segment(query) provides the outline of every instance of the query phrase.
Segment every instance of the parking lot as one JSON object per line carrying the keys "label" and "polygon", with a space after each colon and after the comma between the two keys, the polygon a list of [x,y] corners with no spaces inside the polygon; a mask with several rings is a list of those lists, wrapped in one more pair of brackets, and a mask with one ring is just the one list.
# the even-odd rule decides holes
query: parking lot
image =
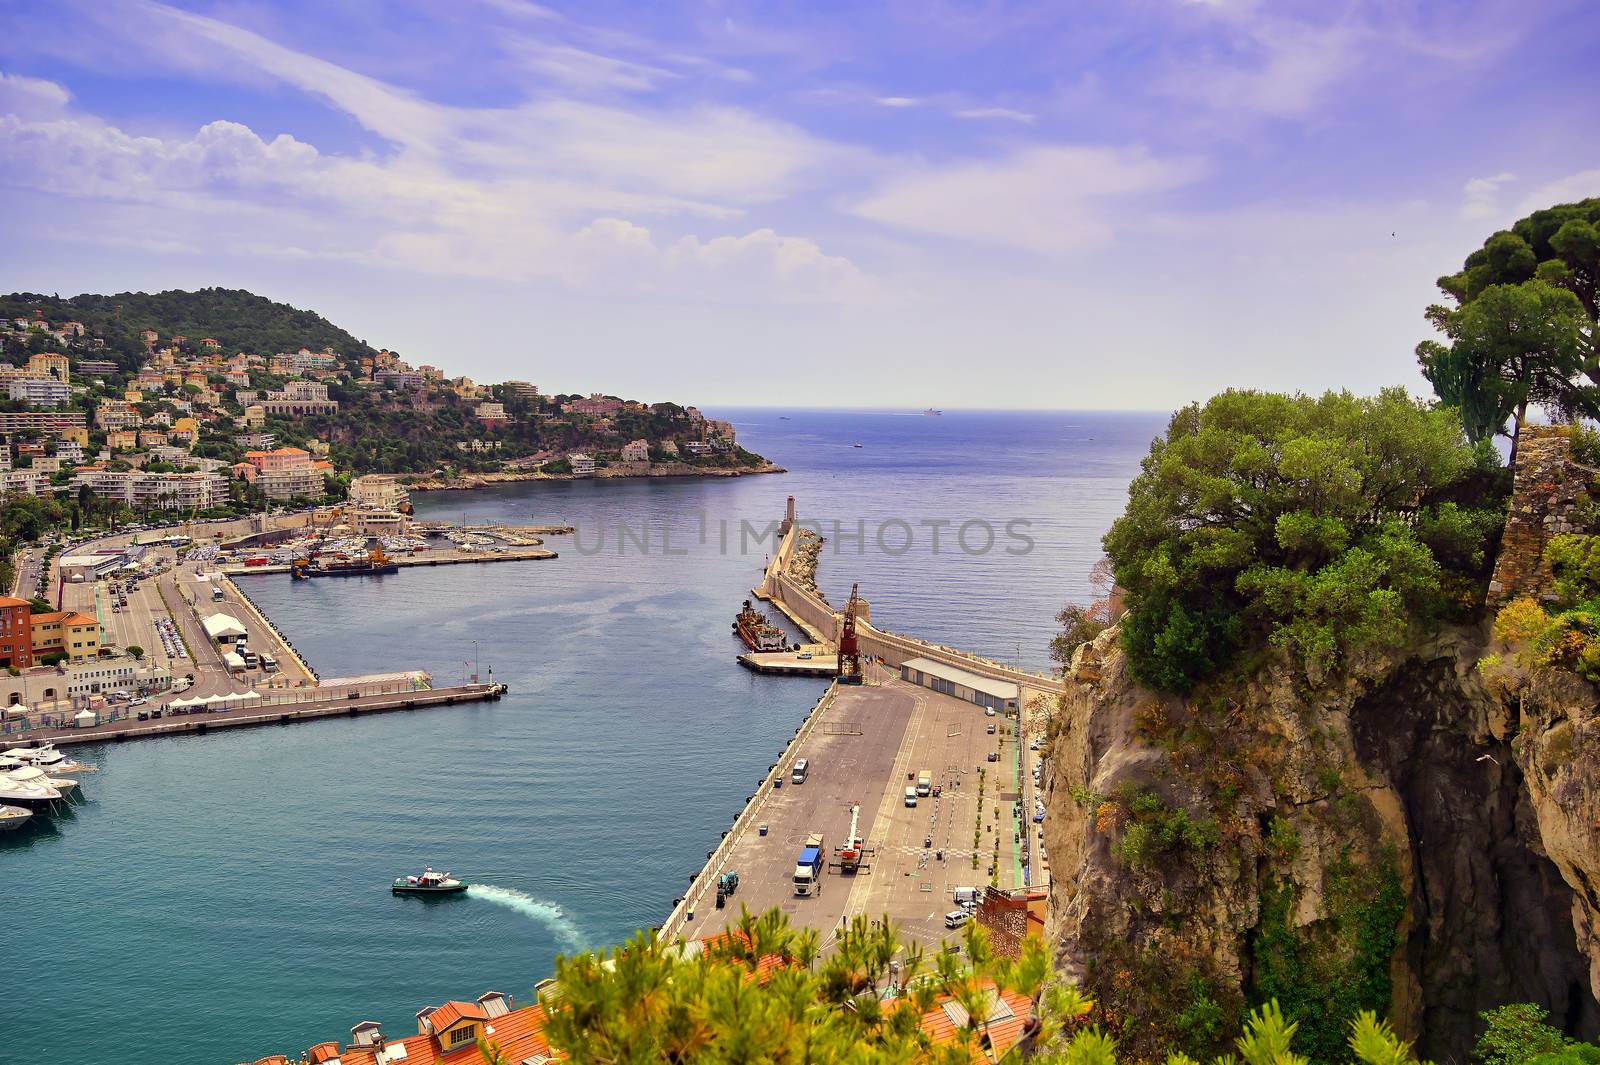
{"label": "parking lot", "polygon": [[[946,927],[945,915],[955,909],[956,889],[996,883],[1003,888],[1022,887],[1021,857],[1024,832],[1033,830],[1030,804],[1018,820],[1014,802],[1031,798],[1018,790],[1018,778],[1027,779],[1029,751],[1020,750],[1015,721],[986,715],[982,707],[894,679],[894,673],[879,669],[870,685],[843,688],[785,764],[804,756],[811,768],[804,784],[788,783],[759,797],[753,821],[768,832],[746,831],[721,869],[737,871],[741,883],[725,910],[715,910],[710,892],[681,933],[691,938],[712,934],[737,917],[741,902],[757,913],[777,906],[795,923],[822,931],[825,947],[844,917],[890,915],[907,937],[931,946],[959,934]],[[799,897],[793,892],[793,869],[808,833],[823,832],[830,866],[822,877],[820,897]],[[836,851],[847,835],[852,804],[860,803],[858,830],[868,851],[862,871],[847,876],[838,869]],[[916,807],[906,806],[905,789],[926,769],[938,794],[918,797]]]}

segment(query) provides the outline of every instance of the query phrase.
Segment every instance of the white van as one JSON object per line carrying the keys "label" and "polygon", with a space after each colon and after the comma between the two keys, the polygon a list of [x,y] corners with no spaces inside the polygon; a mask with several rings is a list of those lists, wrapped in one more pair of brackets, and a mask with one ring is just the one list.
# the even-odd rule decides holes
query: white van
{"label": "white van", "polygon": [[806,779],[809,767],[807,759],[802,758],[793,763],[791,774],[791,783],[796,784],[802,784]]}
{"label": "white van", "polygon": [[913,808],[918,805],[917,790],[915,786],[907,786],[904,790],[904,807]]}

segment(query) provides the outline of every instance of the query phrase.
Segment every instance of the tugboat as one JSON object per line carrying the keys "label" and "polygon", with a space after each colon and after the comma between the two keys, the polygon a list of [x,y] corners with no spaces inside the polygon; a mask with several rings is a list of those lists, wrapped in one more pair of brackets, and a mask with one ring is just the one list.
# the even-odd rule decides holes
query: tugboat
{"label": "tugboat", "polygon": [[426,866],[422,874],[397,878],[392,885],[392,893],[397,894],[445,894],[463,892],[470,886],[465,882],[453,879],[450,873],[439,873]]}
{"label": "tugboat", "polygon": [[770,623],[765,616],[754,608],[750,600],[746,599],[733,624],[734,629],[750,650],[758,652],[781,651],[785,649],[787,637],[783,631]]}

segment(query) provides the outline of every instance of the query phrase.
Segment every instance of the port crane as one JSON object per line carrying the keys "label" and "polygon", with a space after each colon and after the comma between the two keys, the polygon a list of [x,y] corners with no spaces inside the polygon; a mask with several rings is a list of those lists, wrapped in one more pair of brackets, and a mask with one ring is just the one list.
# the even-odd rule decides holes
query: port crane
{"label": "port crane", "polygon": [[857,616],[861,603],[858,584],[853,584],[851,594],[844,609],[838,647],[837,679],[839,683],[858,685],[863,683],[863,669],[856,630]]}
{"label": "port crane", "polygon": [[850,804],[850,825],[844,841],[836,850],[838,860],[836,864],[839,872],[853,874],[868,867],[864,859],[870,854],[859,834],[860,802]]}

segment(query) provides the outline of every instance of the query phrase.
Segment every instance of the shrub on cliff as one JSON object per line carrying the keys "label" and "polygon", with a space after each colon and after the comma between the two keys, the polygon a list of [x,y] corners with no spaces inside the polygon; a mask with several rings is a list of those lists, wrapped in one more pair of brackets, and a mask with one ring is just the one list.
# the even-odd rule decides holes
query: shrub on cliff
{"label": "shrub on cliff", "polygon": [[1419,404],[1396,387],[1369,398],[1333,391],[1318,398],[1233,390],[1176,412],[1164,437],[1156,439],[1130,489],[1129,505],[1103,541],[1129,608],[1120,637],[1137,679],[1156,689],[1184,692],[1228,664],[1241,649],[1263,638],[1292,652],[1309,671],[1326,671],[1360,648],[1395,645],[1405,638],[1412,622],[1480,603],[1490,546],[1503,520],[1504,474],[1488,445],[1468,445],[1456,411]]}

